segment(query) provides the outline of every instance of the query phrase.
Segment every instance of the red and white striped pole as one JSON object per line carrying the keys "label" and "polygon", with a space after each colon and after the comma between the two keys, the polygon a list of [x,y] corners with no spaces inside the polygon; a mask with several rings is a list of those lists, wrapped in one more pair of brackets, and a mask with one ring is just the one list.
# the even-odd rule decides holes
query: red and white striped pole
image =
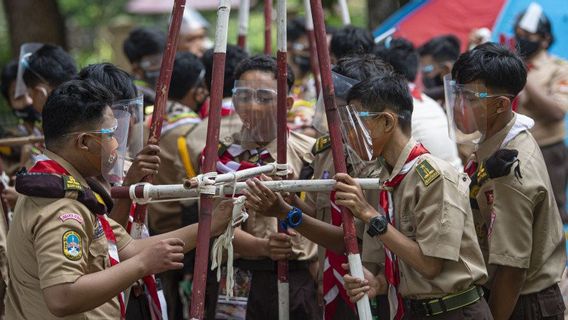
{"label": "red and white striped pole", "polygon": [[272,0],[264,0],[264,54],[268,55],[272,55],[272,38],[271,34],[272,12]]}
{"label": "red and white striped pole", "polygon": [[[340,173],[347,173],[344,152],[340,130],[340,122],[335,99],[334,88],[332,78],[331,67],[326,34],[323,10],[321,0],[310,0],[314,25],[322,84],[322,93],[326,111],[332,150],[335,172]],[[341,207],[345,246],[348,256],[349,265],[352,276],[364,279],[362,263],[358,248],[353,216],[347,208]],[[360,320],[368,320],[372,319],[369,297],[366,295],[356,303]]]}
{"label": "red and white striped pole", "polygon": [[239,24],[237,44],[242,49],[246,50],[246,40],[248,33],[249,22],[250,0],[240,0],[239,11]]}
{"label": "red and white striped pole", "polygon": [[[206,143],[204,153],[204,160],[202,172],[212,172],[216,171],[215,164],[217,160],[217,146],[218,146],[223,92],[224,72],[226,53],[230,8],[230,0],[221,0],[218,9],[214,51],[212,73],[211,96]],[[193,319],[203,319],[207,271],[209,256],[210,231],[214,202],[213,195],[201,193],[200,197],[199,220],[193,284],[191,299],[190,317]]]}
{"label": "red and white striped pole", "polygon": [[305,12],[305,27],[308,38],[309,50],[310,65],[311,71],[313,75],[316,89],[317,96],[319,97],[321,86],[318,58],[317,57],[317,52],[315,36],[311,9],[310,0],[304,0]]}
{"label": "red and white striped pole", "polygon": [[[287,78],[288,74],[287,69],[287,48],[286,25],[287,21],[286,8],[286,0],[277,0],[277,163],[282,164],[287,164],[287,139],[288,135],[287,122],[287,103],[286,103],[288,92]],[[277,265],[279,313],[279,320],[289,320],[289,293],[288,270],[288,261],[284,259],[278,261]],[[287,232],[279,226],[279,232]]]}

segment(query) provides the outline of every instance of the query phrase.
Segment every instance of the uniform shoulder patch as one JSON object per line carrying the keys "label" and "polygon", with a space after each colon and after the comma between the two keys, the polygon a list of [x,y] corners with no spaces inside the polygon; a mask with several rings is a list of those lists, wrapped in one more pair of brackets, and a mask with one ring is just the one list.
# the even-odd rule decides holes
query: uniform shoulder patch
{"label": "uniform shoulder patch", "polygon": [[63,235],[62,240],[62,244],[63,252],[64,256],[70,260],[75,261],[79,260],[82,256],[82,241],[81,236],[76,232],[71,230],[67,230]]}
{"label": "uniform shoulder patch", "polygon": [[64,189],[66,191],[83,191],[83,186],[72,176],[65,175],[61,177],[63,178]]}
{"label": "uniform shoulder patch", "polygon": [[435,180],[440,177],[440,173],[432,166],[428,160],[425,159],[419,163],[416,167],[415,169],[418,174],[423,182],[425,186],[429,186]]}
{"label": "uniform shoulder patch", "polygon": [[80,224],[84,224],[84,220],[82,216],[80,214],[74,213],[64,213],[60,215],[59,218],[62,222],[64,222],[68,220],[74,220],[80,223]]}
{"label": "uniform shoulder patch", "polygon": [[312,149],[312,153],[315,155],[322,152],[331,147],[331,139],[329,135],[327,135],[321,137],[317,139]]}

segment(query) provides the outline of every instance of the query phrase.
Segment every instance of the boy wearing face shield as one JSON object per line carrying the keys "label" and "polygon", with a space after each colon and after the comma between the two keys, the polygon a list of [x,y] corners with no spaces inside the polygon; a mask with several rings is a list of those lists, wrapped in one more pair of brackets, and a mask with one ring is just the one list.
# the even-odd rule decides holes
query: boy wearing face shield
{"label": "boy wearing face shield", "polygon": [[[112,94],[102,85],[92,80],[72,80],[55,89],[46,102],[43,117],[46,151],[43,157],[27,172],[20,172],[16,179],[16,188],[22,195],[14,214],[13,227],[8,235],[8,245],[11,249],[8,254],[11,280],[7,292],[7,319],[58,319],[62,317],[88,319],[119,319],[125,317],[125,301],[122,291],[144,276],[182,267],[183,253],[196,246],[197,224],[162,235],[134,241],[120,225],[107,216],[112,206],[112,200],[104,188],[92,178],[102,175],[108,178],[120,155],[118,149],[125,137],[120,116],[111,109],[113,102]],[[230,218],[231,203],[222,203],[217,207],[212,226],[212,234],[221,234]]]}
{"label": "boy wearing face shield", "polygon": [[[290,318],[299,319],[316,319],[321,317],[316,300],[315,280],[309,270],[317,258],[317,251],[315,245],[304,237],[281,234],[277,233],[277,219],[263,216],[260,212],[249,208],[249,218],[242,228],[235,233],[234,244],[236,251],[241,257],[236,266],[252,273],[252,280],[247,305],[247,319],[271,319],[278,310],[278,301],[276,267],[276,260],[289,259],[290,307]],[[221,139],[218,152],[217,171],[221,173],[230,172],[274,162],[276,158],[276,87],[277,64],[275,58],[264,55],[258,55],[242,61],[235,71],[235,85],[233,91],[233,105],[243,124],[240,131]],[[290,170],[289,176],[297,179],[306,159],[314,143],[314,139],[290,130],[288,137],[287,160]],[[294,75],[288,66],[288,90],[294,82]],[[288,95],[287,102],[288,109],[293,105],[293,98]]]}
{"label": "boy wearing face shield", "polygon": [[[366,292],[372,298],[379,294],[388,294],[391,319],[422,319],[428,318],[443,319],[492,319],[480,286],[485,280],[487,275],[480,248],[476,240],[472,214],[468,202],[468,177],[459,172],[448,163],[429,154],[425,148],[411,137],[412,100],[406,81],[397,75],[385,74],[362,81],[352,87],[347,98],[348,106],[339,109],[347,148],[365,161],[378,160],[382,168],[379,175],[383,184],[379,194],[379,206],[373,206],[368,203],[356,181],[347,174],[336,174],[337,183],[335,189],[336,204],[347,207],[355,216],[367,224],[367,234],[384,245],[385,266],[376,276],[367,270],[364,281],[347,275],[343,278],[352,301],[358,301]],[[342,227],[331,226],[305,215],[296,230],[314,241],[338,252],[344,252]],[[273,204],[277,216],[282,219],[289,206],[273,193],[256,181],[249,183],[250,190],[264,202]]]}
{"label": "boy wearing face shield", "polygon": [[528,67],[526,86],[519,96],[518,107],[518,112],[534,119],[535,124],[531,131],[541,150],[547,167],[558,208],[564,222],[568,222],[568,216],[566,212],[566,190],[568,179],[568,150],[564,144],[565,130],[564,118],[568,105],[568,62],[557,57],[550,55],[546,50],[555,42],[550,22],[538,4],[532,3],[518,18],[514,28],[516,42],[520,53]]}
{"label": "boy wearing face shield", "polygon": [[490,292],[488,301],[495,319],[562,319],[565,307],[558,285],[566,263],[565,241],[561,222],[543,157],[537,143],[529,131],[534,124],[531,118],[512,112],[512,100],[526,84],[526,68],[520,57],[505,48],[493,43],[485,43],[460,56],[452,70],[453,80],[447,79],[446,84],[448,107],[457,131],[462,131],[461,136],[477,144],[477,149],[465,169],[471,177],[470,200],[475,220],[477,234],[489,273],[486,289]]}

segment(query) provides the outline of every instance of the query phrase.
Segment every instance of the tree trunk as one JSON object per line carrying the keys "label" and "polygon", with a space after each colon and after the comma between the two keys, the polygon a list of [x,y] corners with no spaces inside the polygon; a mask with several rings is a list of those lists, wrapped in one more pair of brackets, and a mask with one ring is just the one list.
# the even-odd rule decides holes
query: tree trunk
{"label": "tree trunk", "polygon": [[402,6],[409,2],[409,0],[367,0],[368,16],[368,27],[371,31],[375,29],[387,19],[388,17]]}
{"label": "tree trunk", "polygon": [[57,0],[3,0],[4,10],[8,25],[12,55],[16,58],[19,54],[20,44],[27,42],[35,42],[50,43],[60,45],[66,48],[67,43],[66,41],[65,22],[58,5]]}

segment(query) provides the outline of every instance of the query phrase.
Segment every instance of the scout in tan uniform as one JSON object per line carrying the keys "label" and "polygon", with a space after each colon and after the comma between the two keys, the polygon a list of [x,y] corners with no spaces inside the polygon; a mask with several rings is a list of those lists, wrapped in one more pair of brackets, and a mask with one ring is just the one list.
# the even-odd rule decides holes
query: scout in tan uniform
{"label": "scout in tan uniform", "polygon": [[[367,224],[367,233],[385,246],[385,268],[377,276],[366,270],[366,280],[357,279],[347,275],[343,278],[352,301],[357,301],[367,292],[371,297],[389,292],[390,317],[399,319],[404,314],[407,319],[433,318],[438,319],[492,319],[480,287],[487,275],[480,249],[476,239],[473,218],[468,203],[468,177],[458,173],[449,163],[431,156],[425,148],[410,137],[412,108],[412,99],[404,79],[394,75],[386,74],[360,82],[351,89],[348,98],[349,105],[341,108],[342,120],[348,115],[360,119],[351,125],[344,119],[342,124],[350,138],[345,144],[361,158],[368,161],[381,157],[383,188],[380,192],[380,207],[374,207],[367,202],[360,188],[348,174],[336,174],[336,203],[350,209],[352,213]],[[339,252],[344,252],[342,240],[343,234],[341,228],[320,222],[305,215],[296,230],[313,240]],[[287,209],[276,196],[268,191],[259,183],[248,182],[258,199],[247,199],[253,208],[265,203],[274,205],[278,216]],[[364,134],[372,139],[366,143],[355,143],[360,139],[353,139],[354,134]]]}
{"label": "scout in tan uniform", "polygon": [[565,241],[550,182],[541,153],[535,140],[529,132],[534,123],[530,118],[513,112],[511,107],[513,99],[525,85],[526,71],[523,61],[515,54],[503,47],[488,42],[459,57],[452,71],[453,80],[447,79],[446,84],[449,111],[454,114],[453,120],[455,129],[476,140],[478,148],[465,170],[472,176],[470,197],[478,235],[489,273],[489,279],[486,286],[490,293],[488,301],[495,319],[563,319],[564,305],[558,285],[566,263]]}
{"label": "scout in tan uniform", "polygon": [[554,40],[549,19],[545,16],[538,4],[533,3],[520,16],[515,27],[515,38],[521,53],[528,67],[528,73],[525,89],[519,94],[518,112],[532,118],[536,122],[531,132],[542,152],[558,208],[564,223],[568,222],[568,216],[566,212],[566,190],[568,179],[568,151],[564,142],[565,134],[565,115],[568,108],[568,62],[557,57],[551,55],[546,51],[552,44]]}
{"label": "scout in tan uniform", "polygon": [[[252,271],[252,280],[247,305],[247,319],[268,319],[274,317],[278,309],[276,266],[276,260],[288,258],[289,262],[290,308],[290,318],[299,319],[315,319],[320,317],[316,299],[315,280],[309,269],[311,264],[317,259],[317,251],[315,245],[302,236],[293,237],[277,233],[277,220],[271,217],[267,218],[250,209],[248,219],[243,227],[235,233],[234,244],[236,252],[243,258],[237,263],[238,268]],[[236,81],[233,91],[233,102],[236,110],[243,123],[241,131],[220,140],[219,159],[216,166],[219,173],[227,173],[276,161],[276,60],[272,57],[261,55],[246,59],[239,64],[235,72]],[[314,139],[291,131],[288,136],[287,160],[291,170],[291,176],[297,178],[314,143]],[[288,89],[292,86],[294,76],[289,68],[288,73]],[[289,108],[293,103],[293,98],[287,98]]]}
{"label": "scout in tan uniform", "polygon": [[[141,240],[132,240],[122,227],[105,215],[113,204],[105,190],[91,178],[107,174],[117,158],[118,133],[129,130],[118,130],[118,122],[110,108],[112,101],[112,94],[98,83],[88,80],[73,80],[57,88],[50,96],[45,106],[46,113],[43,122],[47,152],[28,173],[20,173],[16,180],[16,188],[22,195],[16,206],[13,223],[8,235],[10,280],[7,292],[7,319],[118,319],[125,316],[124,299],[121,292],[143,276],[182,267],[183,252],[195,247],[197,226],[193,225],[162,235]],[[218,233],[225,227],[230,215],[230,205],[225,204],[216,210],[221,214],[215,220],[213,234]]]}

